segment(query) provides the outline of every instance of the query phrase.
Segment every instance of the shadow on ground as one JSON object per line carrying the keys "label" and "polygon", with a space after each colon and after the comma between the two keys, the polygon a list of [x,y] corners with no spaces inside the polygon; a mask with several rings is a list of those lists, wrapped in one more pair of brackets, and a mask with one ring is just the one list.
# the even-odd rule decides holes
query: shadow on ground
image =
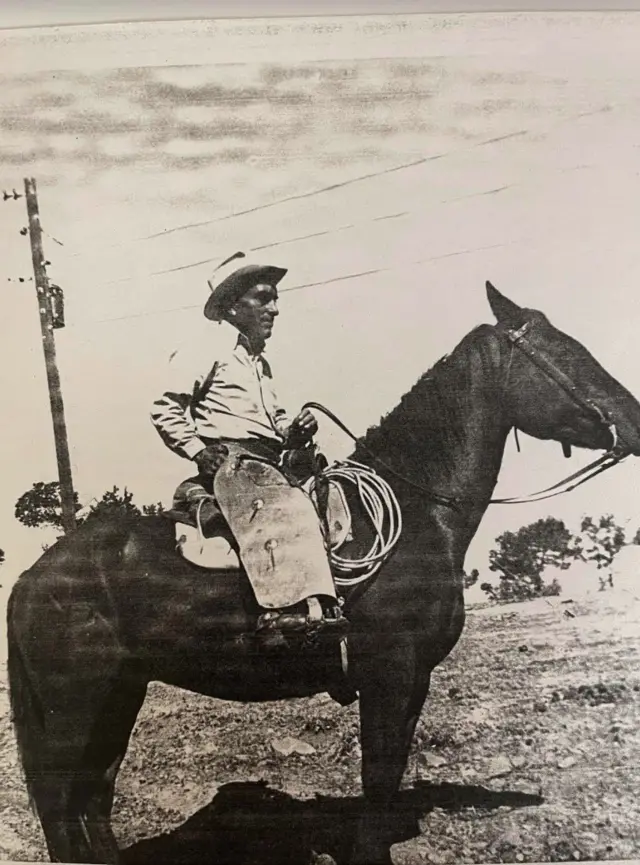
{"label": "shadow on ground", "polygon": [[[313,852],[331,855],[339,865],[346,862],[357,817],[362,806],[363,799],[319,797],[313,800],[301,800],[270,788],[265,783],[237,782],[221,787],[213,800],[173,832],[139,842],[127,849],[123,855],[124,865],[197,865],[209,861],[221,865],[306,865],[313,860]],[[495,792],[482,787],[451,784],[431,784],[424,782],[401,792],[393,812],[391,833],[392,843],[399,843],[419,835],[418,820],[436,807],[454,811],[470,807],[487,810],[503,807],[515,808],[539,805],[544,801],[541,796],[509,791]]]}

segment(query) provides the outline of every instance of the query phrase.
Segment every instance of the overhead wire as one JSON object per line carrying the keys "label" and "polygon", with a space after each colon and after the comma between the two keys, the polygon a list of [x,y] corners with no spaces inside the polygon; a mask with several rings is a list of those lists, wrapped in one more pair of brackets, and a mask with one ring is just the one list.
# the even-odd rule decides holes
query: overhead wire
{"label": "overhead wire", "polygon": [[[257,205],[206,219],[182,224],[158,231],[110,244],[102,244],[100,248],[107,249],[121,248],[140,242],[162,238],[175,233],[214,224],[258,212],[292,202],[335,191],[348,186],[470,151],[482,147],[521,137],[534,132],[535,124],[529,127],[474,142],[466,147],[457,148],[426,156],[326,185],[315,189],[293,194],[271,201],[263,202]],[[549,130],[571,122],[611,110],[620,104],[606,103],[598,108],[587,111],[581,111],[563,118],[552,124],[544,124],[544,128]],[[95,249],[71,253],[69,257],[74,258],[95,254]]]}
{"label": "overhead wire", "polygon": [[[135,280],[146,281],[153,277],[170,274],[217,262],[221,256],[216,256],[156,271],[138,276],[131,275],[97,284],[102,285],[113,285]],[[352,224],[296,236],[259,245],[248,248],[247,252],[255,252],[322,236],[329,235],[356,227],[359,223]],[[385,215],[373,219],[390,218]]]}
{"label": "overhead wire", "polygon": [[202,221],[181,225],[145,236],[140,240],[148,240],[166,236],[170,234],[198,227],[205,227],[209,225],[250,214],[289,202],[301,200],[317,195],[333,191],[370,179],[382,176],[443,158],[447,153],[427,156],[412,161],[354,177],[316,189],[290,195],[273,202],[265,202],[245,209]]}
{"label": "overhead wire", "polygon": [[[337,276],[326,279],[292,286],[279,289],[279,294],[313,288],[387,272],[393,272],[405,267],[410,267],[430,263],[434,261],[488,250],[521,243],[522,239],[453,251],[394,266],[375,268]],[[163,309],[146,311],[101,319],[88,319],[81,323],[65,325],[67,329],[87,325],[100,324],[171,313],[201,308],[204,303],[198,303]]]}
{"label": "overhead wire", "polygon": [[[386,214],[382,214],[346,225],[282,239],[251,247],[247,251],[253,252],[349,230],[365,223],[379,220],[406,217],[439,206],[461,202],[473,197],[498,194],[513,188],[520,183],[499,186],[464,194],[453,198],[441,200],[424,208]],[[176,273],[219,261],[219,255],[139,275],[129,275],[97,284],[104,286],[115,285],[133,281],[147,281],[156,277]],[[433,156],[361,176],[307,193],[300,194],[303,197],[320,193],[336,187],[416,165],[424,161],[429,161],[450,154],[442,154],[438,156]],[[184,224],[168,231],[180,230],[211,223],[275,205],[293,199],[289,197],[275,202],[268,202],[245,211],[240,211],[200,223]],[[475,147],[519,137],[531,131],[527,129],[476,142]],[[562,122],[566,122],[597,114],[610,109],[610,105],[587,112],[579,112],[571,118],[564,118]],[[160,233],[138,239],[147,239],[151,237],[159,237]],[[73,256],[85,253],[78,253]]]}
{"label": "overhead wire", "polygon": [[[247,252],[255,252],[276,247],[351,230],[371,222],[407,217],[433,209],[438,206],[461,202],[473,197],[478,197],[498,194],[514,187],[515,183],[469,193],[450,199],[445,199],[421,208],[399,212],[377,215],[345,225],[273,241],[247,248]],[[145,282],[155,277],[167,275],[202,266],[219,261],[220,256],[216,256],[139,275],[128,275],[99,283],[93,282],[94,286],[108,286],[117,285],[132,281]]]}
{"label": "overhead wire", "polygon": [[[120,248],[139,242],[157,239],[179,232],[203,227],[247,215],[294,201],[301,200],[336,190],[354,184],[443,158],[449,154],[447,152],[424,157],[376,171],[350,178],[315,189],[293,194],[270,202],[264,202],[258,205],[207,219],[183,224],[146,235],[142,235],[123,242],[104,245],[103,248],[108,249]],[[70,257],[77,257],[91,255],[91,251],[71,253]]]}
{"label": "overhead wire", "polygon": [[[150,239],[178,231],[210,224],[272,207],[290,201],[306,198],[352,184],[435,160],[462,151],[458,150],[421,158],[413,161],[352,178],[314,190],[270,202],[266,202],[251,208],[196,223],[188,223],[169,230],[142,237],[137,240]],[[394,266],[367,270],[281,289],[282,292],[300,290],[395,270]],[[70,327],[77,327],[86,324],[98,324],[138,318],[198,308],[201,304],[189,304],[164,310],[154,310],[101,319],[87,320],[77,325],[66,325]],[[276,241],[250,248],[251,252],[351,229],[361,222]],[[104,285],[140,279],[145,279],[177,272],[217,261],[217,257],[204,259],[136,277],[132,276],[104,283]],[[512,242],[508,242],[472,249],[455,251],[409,263],[415,265],[449,257],[507,245]],[[472,147],[478,147],[520,137],[533,131],[529,128],[478,141]],[[500,193],[511,186],[501,186],[438,202],[439,205],[465,200],[469,197]],[[569,118],[563,118],[557,125],[611,110],[612,106],[607,104],[595,110],[578,113]],[[396,218],[422,211],[405,211],[398,213],[378,215],[365,221],[370,221],[388,218]]]}

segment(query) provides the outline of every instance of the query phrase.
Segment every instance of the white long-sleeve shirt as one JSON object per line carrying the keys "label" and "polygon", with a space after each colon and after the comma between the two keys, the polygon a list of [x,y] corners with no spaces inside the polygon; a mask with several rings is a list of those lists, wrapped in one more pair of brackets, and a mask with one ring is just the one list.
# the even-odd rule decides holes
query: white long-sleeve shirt
{"label": "white long-sleeve shirt", "polygon": [[201,335],[197,335],[171,355],[166,372],[164,394],[152,404],[151,420],[164,442],[172,451],[185,458],[192,459],[204,448],[202,438],[218,438],[239,439],[264,438],[283,441],[291,419],[279,404],[273,383],[270,365],[262,353],[255,357],[250,351],[247,341],[233,325],[225,321],[208,325]]}

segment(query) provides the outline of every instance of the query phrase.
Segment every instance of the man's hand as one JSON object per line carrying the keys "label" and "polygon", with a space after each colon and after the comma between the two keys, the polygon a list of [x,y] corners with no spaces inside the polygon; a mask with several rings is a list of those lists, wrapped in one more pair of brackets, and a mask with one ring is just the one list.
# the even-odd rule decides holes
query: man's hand
{"label": "man's hand", "polygon": [[312,412],[308,409],[303,409],[293,421],[288,429],[286,442],[287,446],[295,448],[302,446],[312,439],[318,430],[318,424],[316,419]]}
{"label": "man's hand", "polygon": [[214,443],[208,445],[193,458],[198,467],[199,473],[203,478],[212,478],[223,463],[229,452],[227,446],[221,443]]}

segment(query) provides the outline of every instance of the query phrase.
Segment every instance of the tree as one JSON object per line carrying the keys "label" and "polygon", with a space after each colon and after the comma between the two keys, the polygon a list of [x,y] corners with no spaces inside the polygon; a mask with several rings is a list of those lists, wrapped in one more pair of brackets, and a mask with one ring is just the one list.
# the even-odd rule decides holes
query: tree
{"label": "tree", "polygon": [[143,505],[141,510],[133,501],[133,494],[126,489],[122,492],[115,486],[109,491],[105,492],[100,500],[91,505],[85,520],[121,515],[126,516],[156,515],[163,512],[162,503]]}
{"label": "tree", "polygon": [[[59,482],[37,482],[17,500],[15,507],[15,515],[19,522],[28,527],[35,527],[48,526],[59,529],[63,528],[61,500]],[[75,507],[77,512],[81,506],[75,493]]]}
{"label": "tree", "polygon": [[472,569],[471,573],[467,575],[466,571],[463,571],[463,584],[465,589],[471,588],[478,581],[479,577],[479,571],[476,569]]}
{"label": "tree", "polygon": [[581,525],[581,532],[584,537],[584,545],[581,551],[581,557],[583,561],[590,561],[595,563],[598,570],[608,570],[607,577],[600,577],[601,589],[603,591],[607,583],[613,587],[613,576],[611,570],[611,566],[615,557],[626,542],[624,529],[615,523],[613,515],[608,514],[602,516],[595,520],[591,517],[583,517]]}
{"label": "tree", "polygon": [[568,530],[563,521],[547,516],[514,532],[505,532],[496,539],[497,547],[489,552],[490,570],[500,574],[500,583],[495,587],[488,583],[482,583],[481,588],[494,601],[526,600],[537,597],[560,594],[560,586],[556,579],[548,585],[543,579],[542,574],[547,565],[565,570],[580,554],[579,540]]}
{"label": "tree", "polygon": [[[31,489],[24,493],[18,500],[15,507],[15,516],[24,525],[31,527],[49,526],[58,529],[63,528],[59,483],[54,481],[46,483],[40,482],[34,483]],[[76,497],[76,511],[87,510],[84,514],[78,517],[78,523],[91,519],[121,515],[126,516],[154,515],[163,512],[162,503],[143,505],[141,510],[133,501],[133,494],[126,489],[122,492],[115,486],[110,490],[104,493],[101,499],[90,504],[88,509],[82,509]]]}

